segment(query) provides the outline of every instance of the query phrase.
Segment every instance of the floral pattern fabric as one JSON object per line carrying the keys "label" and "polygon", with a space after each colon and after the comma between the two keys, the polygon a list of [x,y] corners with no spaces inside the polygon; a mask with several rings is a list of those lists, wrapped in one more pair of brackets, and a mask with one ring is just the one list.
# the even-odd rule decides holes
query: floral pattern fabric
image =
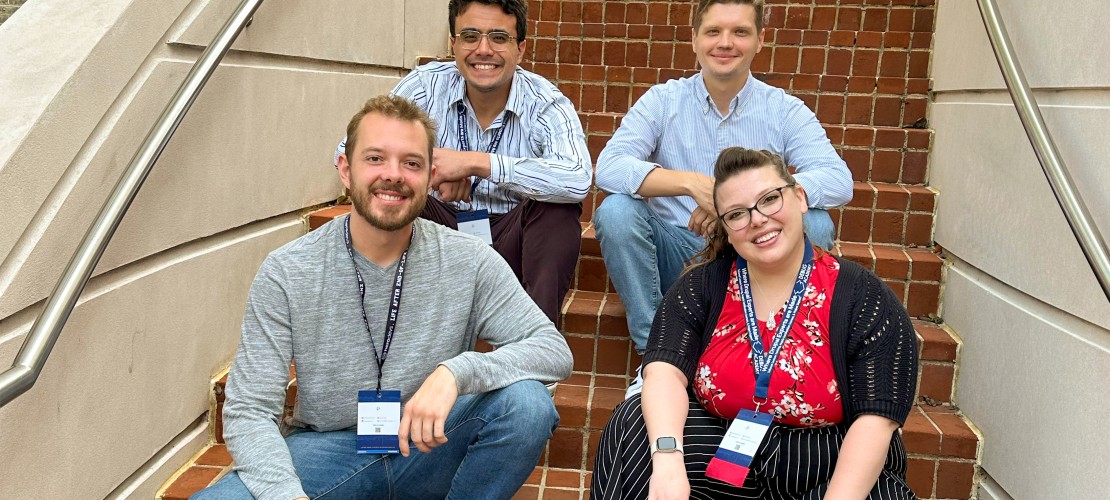
{"label": "floral pattern fabric", "polygon": [[[800,427],[817,427],[837,424],[843,420],[843,408],[833,366],[829,338],[829,309],[839,269],[839,262],[827,253],[818,251],[805,295],[772,370],[767,400],[759,405],[759,410],[771,413],[778,423]],[[734,419],[741,409],[755,410],[757,406],[754,400],[755,376],[743,305],[740,299],[736,268],[734,263],[725,301],[710,343],[700,358],[695,375],[694,392],[703,407],[722,418]],[[769,346],[775,333],[763,320],[757,320],[763,346]],[[784,313],[781,307],[775,314],[776,328]]]}

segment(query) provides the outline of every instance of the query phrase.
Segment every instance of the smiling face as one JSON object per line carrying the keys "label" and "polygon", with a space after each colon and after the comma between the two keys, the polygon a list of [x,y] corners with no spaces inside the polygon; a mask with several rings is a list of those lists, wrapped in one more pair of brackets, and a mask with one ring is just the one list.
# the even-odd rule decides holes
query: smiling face
{"label": "smiling face", "polygon": [[[808,210],[803,189],[799,186],[781,190],[782,208],[775,214],[768,216],[754,210],[750,212],[750,224],[737,230],[726,228],[727,239],[739,255],[749,262],[752,267],[774,268],[790,260],[800,248],[804,252],[802,214]],[[716,191],[715,200],[719,214],[724,214],[738,208],[749,208],[757,204],[762,198],[788,182],[780,176],[774,164],[742,171],[721,182]]]}
{"label": "smiling face", "polygon": [[746,78],[756,54],[762,49],[764,32],[756,26],[756,8],[749,4],[718,3],[708,7],[702,15],[700,25],[693,31],[693,48],[705,79],[728,80],[736,78]]}
{"label": "smiling face", "polygon": [[526,42],[521,41],[521,34],[516,31],[517,20],[515,16],[504,12],[499,6],[476,3],[472,3],[464,7],[454,21],[456,35],[464,30],[476,30],[482,33],[488,33],[492,31],[504,31],[516,38],[503,46],[493,46],[486,36],[481,37],[477,46],[465,48],[457,36],[452,36],[451,43],[457,66],[467,85],[467,92],[492,93],[502,93],[507,100],[515,69],[522,59],[522,55],[526,47]]}
{"label": "smiling face", "polygon": [[426,202],[431,172],[428,134],[421,122],[394,118],[373,111],[362,118],[357,130],[354,152],[341,155],[339,165],[341,178],[351,197],[356,214],[374,227],[384,231],[396,231],[407,227],[422,211]]}

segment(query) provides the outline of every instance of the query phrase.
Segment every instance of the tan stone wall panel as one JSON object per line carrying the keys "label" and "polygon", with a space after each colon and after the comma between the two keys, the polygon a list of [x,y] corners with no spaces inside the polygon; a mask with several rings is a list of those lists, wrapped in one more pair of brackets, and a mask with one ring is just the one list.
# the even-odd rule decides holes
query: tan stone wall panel
{"label": "tan stone wall panel", "polygon": [[[298,0],[267,0],[260,8],[253,21],[234,46],[234,50],[361,64],[397,67],[412,67],[418,55],[440,55],[446,45],[446,2],[392,0],[388,1],[368,1],[316,0],[309,2]],[[238,2],[207,1],[205,7],[180,35],[171,37],[171,42],[199,46],[207,45],[235,8]],[[402,47],[397,46],[398,41],[404,42]],[[418,19],[414,22],[405,22],[410,19]]]}
{"label": "tan stone wall panel", "polygon": [[[223,67],[218,69],[167,147],[121,225],[98,268],[98,273],[181,244],[273,215],[332,200],[339,194],[340,183],[331,162],[333,148],[343,134],[347,121],[367,96],[389,91],[397,78],[297,70],[293,68]],[[157,65],[96,155],[26,263],[20,267],[7,293],[0,297],[0,318],[45,297],[137,147],[190,65],[179,61],[162,61]]]}
{"label": "tan stone wall panel", "polygon": [[1105,498],[1105,468],[1110,459],[1110,448],[1093,443],[1105,443],[1105,416],[1110,410],[1110,398],[1106,397],[1105,384],[1110,378],[1110,337],[1106,331],[1016,295],[975,272],[955,268],[948,273],[945,321],[963,337],[957,393],[960,408],[984,434],[982,466],[1013,498],[1094,500]]}
{"label": "tan stone wall panel", "polygon": [[[998,1],[999,9],[1019,61],[1033,88],[1086,88],[1110,86],[1110,51],[1102,50],[1107,41],[1104,13],[1107,6],[1103,0],[1074,0],[1066,3],[1050,0],[1027,0],[1020,2]],[[965,0],[939,0],[937,8],[937,35],[935,39],[933,63],[933,90],[938,92],[969,89],[1005,89],[976,1]]]}
{"label": "tan stone wall panel", "polygon": [[[0,211],[5,217],[5,224],[0,225],[0,255],[10,260],[13,247],[26,230],[47,197],[74,162],[75,157],[84,145],[95,143],[97,137],[90,137],[105,118],[106,112],[187,2],[183,0],[168,0],[164,2],[133,2],[122,0],[106,0],[94,3],[33,2],[21,8],[20,22],[8,24],[0,32],[0,43],[5,55],[0,73],[0,142]],[[42,26],[53,26],[62,18],[66,19],[66,37]],[[0,277],[0,295],[4,295],[3,281]]]}
{"label": "tan stone wall panel", "polygon": [[[0,410],[0,449],[22,451],[0,453],[0,498],[102,498],[209,408],[210,378],[227,365],[237,344],[245,299],[255,271],[266,253],[303,233],[304,227],[298,217],[287,217],[250,230],[243,230],[224,241],[212,242],[133,267],[91,284],[87,298],[74,312],[34,389]],[[17,337],[0,346],[6,360],[23,339]],[[0,323],[0,339],[10,335],[15,325]]]}
{"label": "tan stone wall panel", "polygon": [[[1109,457],[1104,447],[1091,446],[1090,436],[1101,436],[1110,399],[1102,388],[1110,377],[1110,309],[1046,180],[1003,83],[975,2],[959,0],[939,0],[933,62],[935,100],[930,111],[930,124],[936,131],[930,169],[930,184],[939,191],[935,238],[951,261],[943,299],[943,319],[963,338],[956,403],[983,432],[983,472],[990,478],[979,496],[993,498],[1103,498],[1102,470]],[[998,2],[1019,59],[1035,92],[1047,125],[1079,190],[1104,236],[1110,234],[1110,171],[1104,166],[1110,150],[1103,131],[1110,116],[1110,53],[1100,50],[1110,39],[1100,20],[1103,1],[1061,2]]]}
{"label": "tan stone wall panel", "polygon": [[[937,136],[933,153],[932,185],[939,190],[936,239],[946,250],[1012,286],[1086,320],[1110,329],[1110,303],[1098,299],[1102,294],[1039,165],[1011,105],[960,102],[933,104],[932,117]],[[1042,110],[1072,171],[1072,176],[1104,235],[1110,233],[1110,169],[1099,167],[1110,154],[1110,142],[1105,141],[1099,124],[1110,118],[1110,108],[1046,107]]]}

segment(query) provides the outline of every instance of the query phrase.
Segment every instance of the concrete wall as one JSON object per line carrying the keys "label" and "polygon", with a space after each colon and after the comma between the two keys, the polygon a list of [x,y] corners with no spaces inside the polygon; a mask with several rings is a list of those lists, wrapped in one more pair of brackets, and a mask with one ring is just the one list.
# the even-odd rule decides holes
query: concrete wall
{"label": "concrete wall", "polygon": [[22,4],[26,3],[26,0],[0,0],[0,24],[2,24],[16,12]]}
{"label": "concrete wall", "polygon": [[[271,250],[303,233],[305,210],[334,199],[341,190],[330,156],[350,117],[367,97],[388,91],[420,55],[442,56],[446,51],[446,8],[442,1],[269,0],[263,5],[197,100],[125,217],[35,387],[0,412],[0,498],[100,498],[117,494],[149,498],[162,481],[205,442],[196,431],[207,411],[211,377],[228,365],[237,342],[245,297],[260,260]],[[0,370],[7,368],[70,256],[149,129],[201,51],[239,2],[195,0],[67,2],[59,0],[34,0],[0,28],[0,215]]]}
{"label": "concrete wall", "polygon": [[[1110,410],[1110,397],[1104,387],[1110,376],[1110,306],[1099,288],[1043,175],[1001,78],[975,2],[964,0],[939,0],[933,62],[935,99],[929,120],[936,133],[931,162],[931,182],[940,192],[935,236],[952,262],[943,299],[943,319],[964,338],[957,396],[958,405],[981,429],[985,439],[982,460],[991,490],[982,492],[988,498],[1105,498],[1104,470],[1110,454],[1104,444],[1104,417]],[[1098,49],[1110,42],[1110,34],[1098,21],[1104,2],[1089,0],[1062,3],[1049,0],[999,3],[1017,54],[1067,166],[1103,235],[1110,235],[1110,146],[1105,130],[1110,113],[1110,52]]]}

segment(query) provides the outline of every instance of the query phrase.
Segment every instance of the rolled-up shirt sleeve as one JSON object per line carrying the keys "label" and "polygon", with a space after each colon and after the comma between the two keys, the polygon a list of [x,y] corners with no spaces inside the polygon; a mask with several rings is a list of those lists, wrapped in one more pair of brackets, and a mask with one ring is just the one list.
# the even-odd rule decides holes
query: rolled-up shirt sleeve
{"label": "rolled-up shirt sleeve", "polygon": [[632,107],[622,120],[620,125],[599,156],[597,164],[596,181],[598,187],[606,192],[635,195],[649,173],[660,165],[648,160],[655,151],[662,132],[660,117],[665,116],[664,99],[659,96],[660,91],[658,86],[649,89]]}
{"label": "rolled-up shirt sleeve", "polygon": [[538,156],[520,158],[495,154],[490,155],[491,174],[488,179],[502,188],[539,201],[558,203],[580,203],[589,191],[592,179],[592,164],[581,124],[571,102],[562,94],[555,99],[543,106],[529,133],[528,139],[532,149]]}
{"label": "rolled-up shirt sleeve", "polygon": [[795,179],[805,188],[809,205],[816,208],[827,208],[844,205],[851,201],[853,194],[853,182],[851,172],[832,146],[824,130],[811,110],[799,99],[790,99],[791,105],[784,116],[785,122],[783,128],[784,159],[787,164],[796,168]]}

